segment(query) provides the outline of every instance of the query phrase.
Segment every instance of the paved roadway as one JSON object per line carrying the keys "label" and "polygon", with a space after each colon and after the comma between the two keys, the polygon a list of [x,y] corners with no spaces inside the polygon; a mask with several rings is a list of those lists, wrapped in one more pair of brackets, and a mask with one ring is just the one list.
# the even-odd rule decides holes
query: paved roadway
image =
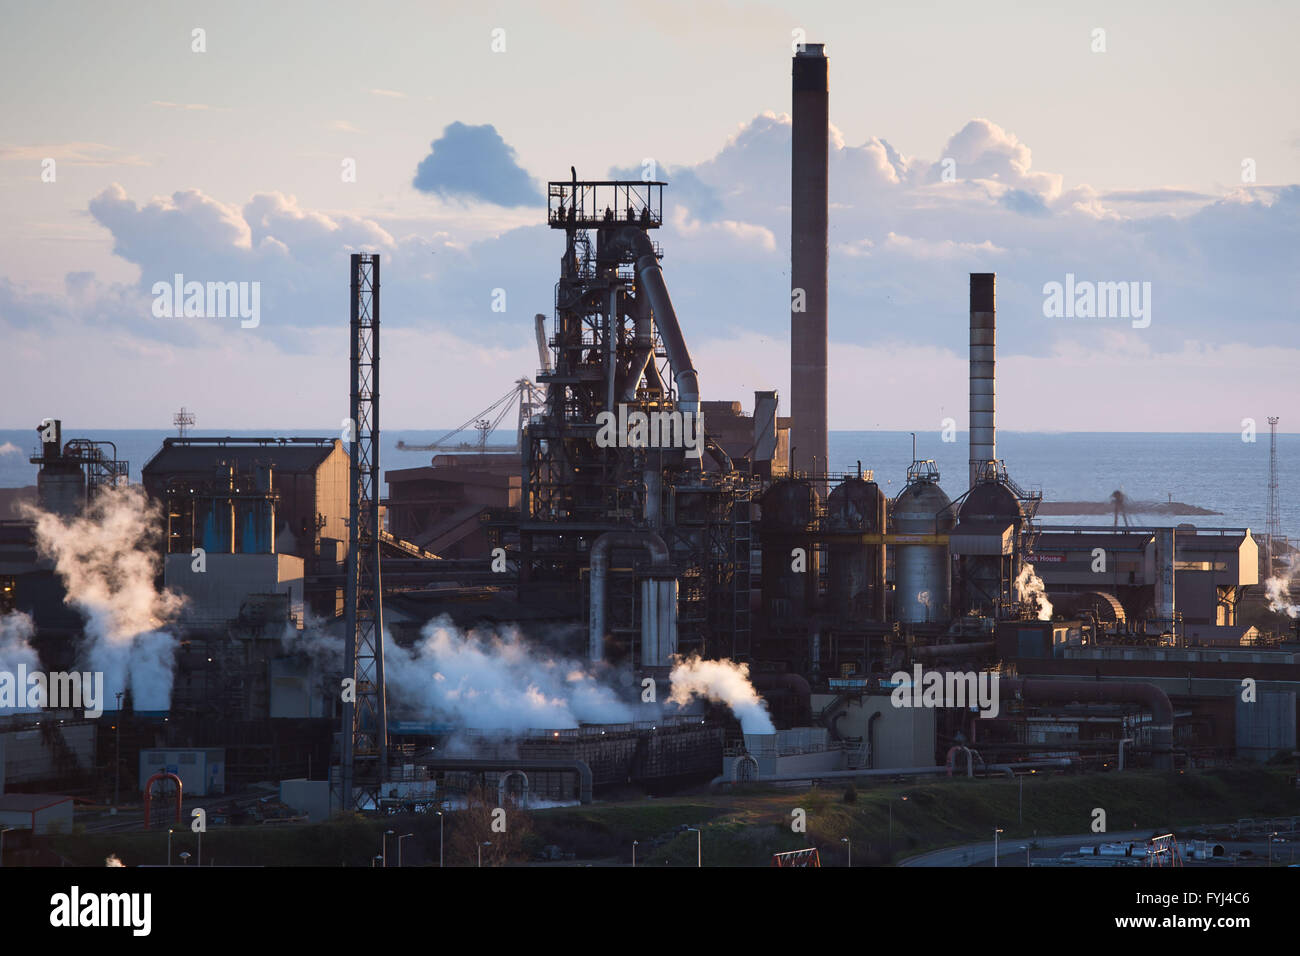
{"label": "paved roadway", "polygon": [[[997,854],[1000,864],[1006,860],[1011,865],[1023,865],[1025,856],[1024,846],[1028,843],[1034,844],[1033,850],[1076,850],[1085,845],[1135,840],[1146,841],[1155,831],[1144,829],[1101,834],[1090,832],[1077,835],[1050,837],[998,839]],[[898,864],[905,867],[964,867],[992,865],[994,854],[994,844],[991,839],[986,842],[974,843],[930,852],[905,859]]]}

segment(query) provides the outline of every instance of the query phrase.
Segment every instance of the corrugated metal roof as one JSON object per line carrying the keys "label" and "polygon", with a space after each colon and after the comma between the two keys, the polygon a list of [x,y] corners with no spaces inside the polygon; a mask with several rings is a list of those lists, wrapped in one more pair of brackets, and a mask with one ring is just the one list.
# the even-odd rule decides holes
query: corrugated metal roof
{"label": "corrugated metal roof", "polygon": [[221,461],[233,461],[239,470],[250,470],[257,464],[270,464],[280,473],[309,473],[315,469],[334,451],[337,439],[300,439],[293,443],[286,439],[251,440],[232,437],[219,444],[212,441],[193,443],[170,437],[142,470],[142,475],[200,472],[211,470]]}
{"label": "corrugated metal roof", "polygon": [[1121,534],[1103,530],[1098,532],[1068,533],[1059,533],[1045,532],[1039,534],[1036,539],[1036,550],[1043,551],[1091,550],[1096,547],[1102,547],[1109,551],[1143,551],[1150,540],[1150,535],[1138,534]]}

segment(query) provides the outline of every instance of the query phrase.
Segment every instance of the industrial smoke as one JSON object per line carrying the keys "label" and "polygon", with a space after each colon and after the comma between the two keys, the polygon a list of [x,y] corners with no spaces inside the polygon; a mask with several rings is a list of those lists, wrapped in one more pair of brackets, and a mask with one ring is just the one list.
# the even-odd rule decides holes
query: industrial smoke
{"label": "industrial smoke", "polygon": [[775,730],[765,703],[749,680],[748,665],[725,659],[708,661],[692,655],[688,660],[678,657],[670,675],[671,692],[669,701],[683,707],[697,697],[717,703],[726,704],[741,723],[742,731],[747,734],[773,734]]}
{"label": "industrial smoke", "polygon": [[[546,652],[529,641],[517,628],[461,631],[445,616],[430,621],[422,630],[420,640],[409,648],[400,646],[385,632],[385,676],[391,712],[413,718],[434,718],[473,728],[519,732],[531,729],[572,729],[583,723],[623,723],[638,719],[633,706],[623,701],[591,664]],[[337,673],[345,668],[342,638],[309,625],[299,637],[286,633],[285,644],[307,653],[322,671]]]}
{"label": "industrial smoke", "polygon": [[581,723],[619,723],[634,720],[633,708],[619,699],[614,689],[600,682],[590,665],[576,660],[544,654],[512,626],[495,631],[462,631],[444,616],[424,626],[420,641],[407,650],[388,640],[385,645],[385,675],[399,708],[436,714],[470,726],[518,731],[534,728],[556,729],[575,728]]}
{"label": "industrial smoke", "polygon": [[1022,602],[1035,601],[1038,607],[1038,620],[1051,621],[1053,613],[1053,604],[1048,600],[1044,582],[1036,575],[1033,564],[1025,562],[1015,582],[1018,599]]}
{"label": "industrial smoke", "polygon": [[[15,674],[22,672],[29,674],[40,670],[39,656],[30,643],[35,631],[34,624],[30,616],[20,611],[0,615],[0,673]],[[15,699],[24,702],[13,707],[0,705],[0,712],[12,713],[38,709],[26,706],[26,688],[18,688],[20,696]]]}
{"label": "industrial smoke", "polygon": [[162,522],[159,513],[140,488],[126,487],[101,491],[83,516],[63,517],[26,505],[23,514],[35,522],[37,549],[42,558],[52,559],[66,589],[65,602],[79,611],[86,623],[81,663],[86,669],[102,672],[108,698],[129,687],[136,710],[166,710],[170,706],[174,661],[175,639],[164,627],[182,607],[183,599],[169,591],[154,589],[159,560],[154,539]]}
{"label": "industrial smoke", "polygon": [[1291,618],[1300,617],[1300,604],[1293,603],[1290,590],[1290,564],[1288,561],[1286,574],[1269,577],[1265,582],[1265,591],[1271,611],[1284,614]]}

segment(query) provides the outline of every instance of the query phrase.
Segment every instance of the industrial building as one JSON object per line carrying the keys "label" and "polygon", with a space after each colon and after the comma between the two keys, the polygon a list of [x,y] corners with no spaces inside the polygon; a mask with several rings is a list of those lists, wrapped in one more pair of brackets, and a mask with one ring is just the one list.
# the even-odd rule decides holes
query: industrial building
{"label": "industrial building", "polygon": [[[1040,494],[997,454],[997,287],[994,273],[969,273],[969,396],[969,470],[953,475],[918,457],[892,499],[871,467],[831,472],[828,456],[828,60],[823,45],[808,44],[792,58],[791,409],[784,417],[776,390],[756,390],[749,413],[736,398],[705,400],[710,374],[691,358],[689,316],[678,316],[661,260],[664,182],[562,179],[547,183],[547,222],[561,262],[548,315],[538,316],[542,364],[534,384],[523,379],[515,450],[471,446],[381,473],[379,410],[379,256],[361,252],[351,257],[352,422],[348,449],[339,438],[170,438],[143,469],[144,488],[160,508],[160,584],[186,598],[168,714],[116,713],[127,757],[111,757],[102,725],[74,723],[29,755],[30,735],[10,744],[9,783],[50,788],[72,750],[83,773],[134,764],[132,788],[159,770],[180,775],[188,793],[282,780],[291,799],[320,817],[325,782],[335,791],[326,808],[380,809],[480,786],[523,799],[592,800],[607,788],[636,785],[652,791],[707,783],[891,775],[1204,766],[1232,760],[1264,761],[1295,749],[1300,642],[1242,624],[1242,603],[1260,583],[1260,547],[1248,528],[1043,526]],[[775,725],[772,733],[749,733],[723,705],[667,708],[654,720],[503,731],[439,713],[404,713],[384,674],[384,631],[405,650],[425,623],[444,613],[461,625],[514,623],[600,674],[666,683],[680,657],[743,662]],[[71,659],[81,624],[34,550],[29,522],[0,522],[0,573],[13,583],[12,608],[33,612],[47,665]],[[71,515],[126,473],[112,446],[63,441],[56,421],[39,457],[41,507]],[[941,675],[996,674],[1002,695],[996,716],[953,703],[900,709],[894,695],[915,666]],[[329,663],[304,648],[308,617],[342,628],[342,661]],[[1241,679],[1254,678],[1258,697],[1242,701]],[[333,692],[346,677],[356,682],[353,700]]]}

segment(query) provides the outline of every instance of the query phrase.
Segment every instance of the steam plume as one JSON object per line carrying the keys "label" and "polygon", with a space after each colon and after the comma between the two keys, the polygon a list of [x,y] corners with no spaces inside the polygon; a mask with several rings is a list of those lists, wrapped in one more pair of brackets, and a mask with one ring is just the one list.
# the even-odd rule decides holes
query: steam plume
{"label": "steam plume", "polygon": [[83,665],[94,671],[103,671],[107,697],[129,687],[137,710],[165,710],[170,706],[175,639],[162,628],[182,606],[183,599],[169,591],[158,592],[154,587],[158,561],[153,544],[162,520],[141,489],[130,487],[103,490],[84,516],[64,518],[26,505],[23,513],[36,522],[37,548],[42,557],[52,559],[67,591],[66,602],[77,609],[86,621]]}
{"label": "steam plume", "polygon": [[1023,566],[1015,582],[1018,597],[1021,602],[1036,601],[1038,608],[1038,620],[1051,621],[1053,613],[1053,604],[1048,600],[1044,582],[1037,576],[1033,565],[1027,562]]}
{"label": "steam plume", "polygon": [[[0,615],[0,673],[17,674],[21,666],[29,673],[40,670],[39,656],[29,642],[35,632],[34,624],[30,616],[20,611]],[[13,707],[0,705],[0,714],[36,710],[26,706],[26,687],[18,687],[16,701]]]}
{"label": "steam plume", "polygon": [[[391,712],[411,718],[434,718],[473,728],[519,732],[532,729],[572,729],[583,723],[625,723],[638,718],[635,710],[586,663],[547,653],[535,646],[516,628],[462,631],[444,616],[425,624],[418,642],[404,649],[385,634],[385,674]],[[286,645],[305,651],[326,672],[346,671],[343,638],[308,627],[301,636],[286,635]]]}
{"label": "steam plume", "polygon": [[445,617],[429,622],[421,632],[422,640],[408,650],[387,641],[385,653],[386,678],[402,707],[421,713],[433,712],[473,727],[519,731],[532,728],[558,729],[575,728],[581,723],[616,723],[633,721],[635,711],[581,662],[539,653],[517,629],[507,627],[498,632],[461,631]]}
{"label": "steam plume", "polygon": [[1283,575],[1272,576],[1265,581],[1265,591],[1271,611],[1284,614],[1292,618],[1300,617],[1300,604],[1292,603],[1290,588],[1290,566],[1288,561],[1287,571]]}
{"label": "steam plume", "polygon": [[749,672],[747,663],[737,663],[725,658],[720,660],[703,660],[698,655],[687,659],[678,658],[670,674],[671,692],[669,701],[683,707],[696,697],[727,705],[741,723],[743,732],[749,734],[767,734],[776,733],[765,704],[749,680]]}

